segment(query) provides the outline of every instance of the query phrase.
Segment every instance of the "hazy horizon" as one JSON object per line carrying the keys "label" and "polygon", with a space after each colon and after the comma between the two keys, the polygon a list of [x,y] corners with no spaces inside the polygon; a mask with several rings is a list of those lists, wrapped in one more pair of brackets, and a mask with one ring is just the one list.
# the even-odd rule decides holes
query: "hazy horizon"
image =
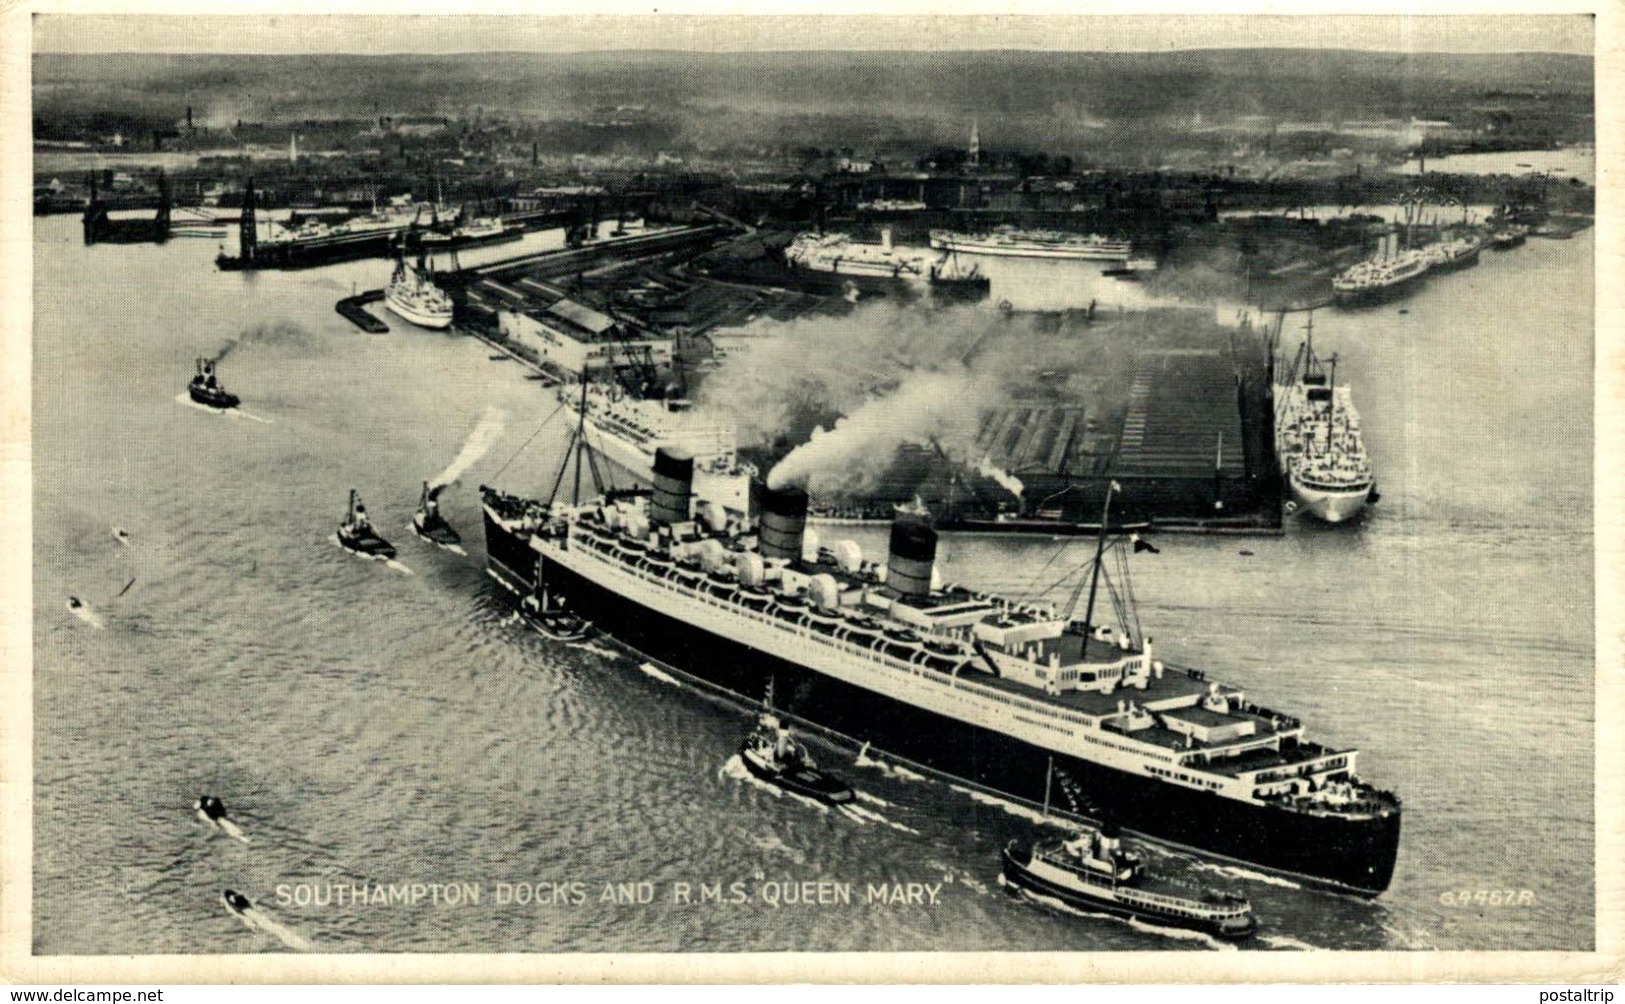
{"label": "hazy horizon", "polygon": [[[403,14],[384,15],[120,15],[36,14],[33,18],[33,52],[38,55],[228,55],[469,56],[537,53],[585,55],[643,52],[739,54],[818,52],[911,52],[1161,53],[1259,49],[1446,55],[1594,55],[1594,18],[1588,14],[1534,15],[1010,15],[812,15],[790,14],[697,16],[684,14],[551,16]],[[376,44],[357,46],[358,36]],[[177,47],[177,35],[192,44]]]}

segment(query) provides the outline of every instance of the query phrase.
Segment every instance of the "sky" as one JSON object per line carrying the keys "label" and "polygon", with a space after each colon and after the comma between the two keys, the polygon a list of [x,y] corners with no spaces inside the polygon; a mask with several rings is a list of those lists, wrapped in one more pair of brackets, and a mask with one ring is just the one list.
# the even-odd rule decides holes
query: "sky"
{"label": "sky", "polygon": [[[563,18],[514,15],[289,14],[298,10],[330,10],[335,6],[285,0],[269,5],[261,0],[252,16],[98,14],[96,4],[75,4],[71,14],[37,13],[33,21],[35,52],[366,53],[551,52],[663,49],[690,51],[1027,49],[1057,51],[1149,51],[1202,48],[1269,47],[1340,48],[1388,51],[1593,53],[1593,21],[1587,14],[1532,15],[1321,15],[1299,16],[1178,14],[1132,15],[987,14],[941,0],[929,5],[906,0],[868,6],[894,12],[881,17],[846,13],[863,7],[843,0],[777,6],[773,15],[696,15],[682,10],[740,10],[740,4],[678,0],[675,5],[633,8],[623,3],[580,3],[577,10],[605,12]],[[222,2],[196,6],[194,2],[166,4],[163,9],[221,10]],[[377,11],[433,9],[421,3],[371,6]],[[1145,9],[1107,0],[1090,10]],[[1018,11],[1040,10],[1033,3],[1011,2],[1001,6]],[[343,5],[352,10],[368,10],[364,3]],[[941,16],[943,10],[974,12]],[[821,13],[778,13],[799,9]]]}

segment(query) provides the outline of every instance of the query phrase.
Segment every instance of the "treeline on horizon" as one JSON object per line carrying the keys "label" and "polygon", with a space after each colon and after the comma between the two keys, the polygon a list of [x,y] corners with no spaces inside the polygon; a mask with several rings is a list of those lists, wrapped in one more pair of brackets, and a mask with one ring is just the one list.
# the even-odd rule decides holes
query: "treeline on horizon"
{"label": "treeline on horizon", "polygon": [[477,109],[512,120],[559,120],[631,105],[688,146],[701,149],[796,145],[962,145],[972,118],[979,119],[986,144],[1053,148],[1100,142],[1125,124],[1165,131],[1259,117],[1278,122],[1409,118],[1453,120],[1491,107],[1542,120],[1550,139],[1591,139],[1594,61],[1584,55],[1387,53],[1340,50],[1230,49],[1142,53],[1036,52],[858,52],[736,53],[622,52],[561,54],[503,53],[464,55],[269,55],[36,54],[33,60],[36,137],[55,138],[90,130],[142,132],[173,127],[190,105],[200,126],[218,128],[236,123],[440,115],[467,120]]}

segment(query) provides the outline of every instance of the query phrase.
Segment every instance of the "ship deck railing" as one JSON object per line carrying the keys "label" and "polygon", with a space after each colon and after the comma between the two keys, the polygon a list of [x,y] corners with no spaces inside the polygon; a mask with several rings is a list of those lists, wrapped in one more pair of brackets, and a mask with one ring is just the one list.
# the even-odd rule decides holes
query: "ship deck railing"
{"label": "ship deck railing", "polygon": [[[900,660],[846,640],[834,637],[715,596],[705,590],[687,586],[671,578],[656,576],[625,561],[616,560],[612,563],[619,571],[735,615],[760,622],[894,670],[906,671],[916,678],[953,689],[969,691],[982,698],[998,702],[1077,727],[1097,735],[1101,732],[1094,718],[1027,697],[1000,691],[988,681],[964,679],[959,672],[950,673]],[[1075,730],[1052,722],[1028,722],[1070,737],[1076,735]],[[1124,747],[1125,751],[1171,761],[1171,758],[1150,749]],[[603,557],[614,558],[613,553],[588,544],[587,549]],[[579,542],[587,545],[586,537],[572,537]]]}

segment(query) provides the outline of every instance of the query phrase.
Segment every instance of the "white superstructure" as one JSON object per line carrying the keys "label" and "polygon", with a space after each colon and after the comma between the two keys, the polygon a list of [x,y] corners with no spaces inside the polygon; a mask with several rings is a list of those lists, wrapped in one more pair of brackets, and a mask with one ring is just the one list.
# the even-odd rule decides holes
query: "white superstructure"
{"label": "white superstructure", "polygon": [[[644,481],[651,478],[655,451],[662,446],[678,447],[693,455],[695,463],[695,495],[740,513],[749,513],[751,479],[757,474],[755,467],[738,459],[735,427],[730,421],[694,411],[687,400],[641,399],[615,387],[589,381],[586,390],[586,426],[591,446]],[[582,392],[579,384],[560,387],[559,398],[575,416],[580,417]]]}
{"label": "white superstructure", "polygon": [[1373,470],[1362,440],[1360,418],[1347,385],[1337,386],[1321,366],[1306,342],[1295,364],[1275,387],[1275,447],[1282,474],[1287,480],[1296,504],[1319,518],[1334,523],[1346,521],[1362,511],[1374,488]]}
{"label": "white superstructure", "polygon": [[985,255],[1066,259],[1128,261],[1132,248],[1131,241],[1109,238],[1094,234],[1084,235],[1060,231],[1024,230],[1006,226],[981,235],[938,230],[931,231],[930,241],[932,248]]}
{"label": "white superstructure", "polygon": [[432,329],[446,329],[453,323],[454,305],[451,297],[434,283],[431,272],[421,264],[415,267],[408,265],[404,259],[399,259],[385,292],[385,305],[391,312],[416,325]]}
{"label": "white superstructure", "polygon": [[802,233],[784,251],[785,260],[792,265],[836,274],[878,277],[903,278],[924,275],[929,265],[928,256],[920,252],[892,247],[889,229],[884,231],[881,245],[854,242],[849,235]]}

